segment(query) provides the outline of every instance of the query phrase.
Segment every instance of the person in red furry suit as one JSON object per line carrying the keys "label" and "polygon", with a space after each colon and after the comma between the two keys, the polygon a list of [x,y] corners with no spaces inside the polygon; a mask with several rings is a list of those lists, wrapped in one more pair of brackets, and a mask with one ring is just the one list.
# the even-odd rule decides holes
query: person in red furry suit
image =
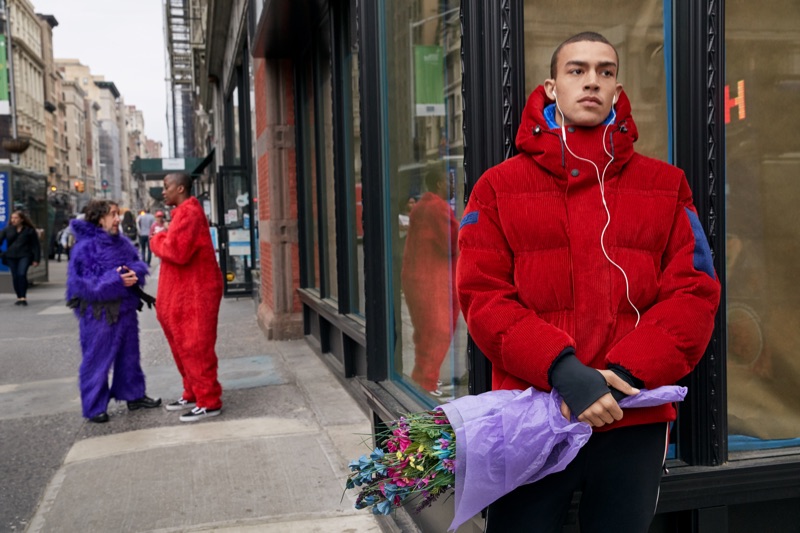
{"label": "person in red furry suit", "polygon": [[450,189],[443,169],[434,169],[426,174],[425,180],[428,191],[420,199],[411,212],[410,221],[404,252],[401,278],[403,290],[414,330],[415,363],[411,378],[433,396],[442,396],[437,385],[441,366],[448,352],[459,315],[459,306],[455,290],[455,271],[457,254],[458,224],[449,203]]}
{"label": "person in red furry suit", "polygon": [[173,207],[169,229],[162,229],[151,237],[150,244],[153,253],[161,259],[157,298],[157,315],[170,346],[178,369],[183,379],[184,390],[181,398],[167,405],[167,410],[174,411],[192,410],[179,417],[182,422],[192,422],[220,414],[222,389],[217,379],[218,358],[215,349],[219,308],[223,290],[222,274],[218,264],[210,235],[208,222],[200,202],[191,195],[192,179],[190,175],[174,173],[164,177],[164,202]]}

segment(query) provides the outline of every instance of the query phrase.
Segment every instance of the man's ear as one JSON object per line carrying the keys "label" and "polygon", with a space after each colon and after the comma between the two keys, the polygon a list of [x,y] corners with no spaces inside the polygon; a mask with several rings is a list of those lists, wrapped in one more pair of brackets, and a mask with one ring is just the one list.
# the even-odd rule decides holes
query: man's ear
{"label": "man's ear", "polygon": [[546,79],[543,84],[547,95],[551,100],[555,100],[556,97],[555,92],[555,79]]}

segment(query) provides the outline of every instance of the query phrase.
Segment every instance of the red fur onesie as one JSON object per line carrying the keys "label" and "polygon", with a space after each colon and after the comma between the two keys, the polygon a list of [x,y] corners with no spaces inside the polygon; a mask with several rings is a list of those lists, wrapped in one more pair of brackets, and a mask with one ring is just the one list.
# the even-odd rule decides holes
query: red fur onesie
{"label": "red fur onesie", "polygon": [[404,251],[401,281],[414,331],[415,361],[412,377],[424,390],[432,391],[436,390],[441,366],[447,355],[459,314],[459,306],[455,290],[455,272],[457,255],[458,223],[450,206],[444,199],[431,192],[426,192],[411,212],[409,229]]}
{"label": "red fur onesie", "polygon": [[190,196],[172,211],[172,220],[167,230],[159,232],[151,237],[150,244],[153,253],[161,258],[157,297],[157,315],[171,348],[177,366],[183,379],[183,398],[207,409],[217,409],[221,407],[221,387],[217,379],[217,357],[215,349],[219,308],[223,289],[222,275],[217,262],[206,217],[200,204],[196,198]]}

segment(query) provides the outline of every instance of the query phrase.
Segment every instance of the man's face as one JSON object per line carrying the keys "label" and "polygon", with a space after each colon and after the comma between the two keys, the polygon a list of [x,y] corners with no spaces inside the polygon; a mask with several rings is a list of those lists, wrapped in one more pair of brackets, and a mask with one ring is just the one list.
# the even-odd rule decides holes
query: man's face
{"label": "man's face", "polygon": [[168,176],[169,177],[165,177],[163,184],[164,185],[163,194],[164,203],[167,205],[172,206],[178,205],[179,188],[174,179]]}
{"label": "man's face", "polygon": [[104,230],[110,234],[115,235],[119,233],[120,216],[119,215],[119,207],[115,205],[111,205],[110,210],[107,214],[100,218],[100,225]]}
{"label": "man's face", "polygon": [[16,226],[17,226],[21,223],[22,219],[16,213],[12,213],[10,220],[11,225]]}
{"label": "man's face", "polygon": [[581,41],[565,45],[558,54],[556,79],[545,80],[545,88],[549,97],[557,101],[560,111],[555,112],[557,121],[561,126],[562,112],[566,123],[581,126],[595,126],[601,124],[609,115],[615,96],[618,97],[623,87],[617,81],[618,60],[613,48],[603,42]]}

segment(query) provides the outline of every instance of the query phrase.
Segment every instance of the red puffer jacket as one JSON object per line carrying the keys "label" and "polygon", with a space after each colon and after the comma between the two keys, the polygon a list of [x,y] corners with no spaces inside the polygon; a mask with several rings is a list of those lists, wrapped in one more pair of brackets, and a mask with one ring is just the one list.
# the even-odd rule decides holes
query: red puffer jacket
{"label": "red puffer jacket", "polygon": [[[633,152],[638,133],[624,92],[616,105],[617,119],[610,127],[567,127],[568,149],[597,166],[576,158],[564,146],[560,128],[550,129],[543,110],[550,102],[541,86],[532,93],[525,108],[516,141],[520,154],[488,170],[475,185],[461,223],[457,275],[458,297],[472,337],[493,364],[492,389],[550,389],[547,370],[562,351],[571,346],[582,363],[601,370],[615,364],[626,368],[649,389],[674,383],[694,369],[709,342],[720,297],[720,285],[713,268],[709,247],[692,202],[691,191],[681,169]],[[674,420],[675,409],[668,405],[626,411],[623,420],[600,429]],[[603,238],[606,254],[626,272],[631,300],[642,315],[637,326],[637,313],[628,301],[624,276],[604,255],[600,238],[607,221],[600,188],[601,175],[611,220]]]}

